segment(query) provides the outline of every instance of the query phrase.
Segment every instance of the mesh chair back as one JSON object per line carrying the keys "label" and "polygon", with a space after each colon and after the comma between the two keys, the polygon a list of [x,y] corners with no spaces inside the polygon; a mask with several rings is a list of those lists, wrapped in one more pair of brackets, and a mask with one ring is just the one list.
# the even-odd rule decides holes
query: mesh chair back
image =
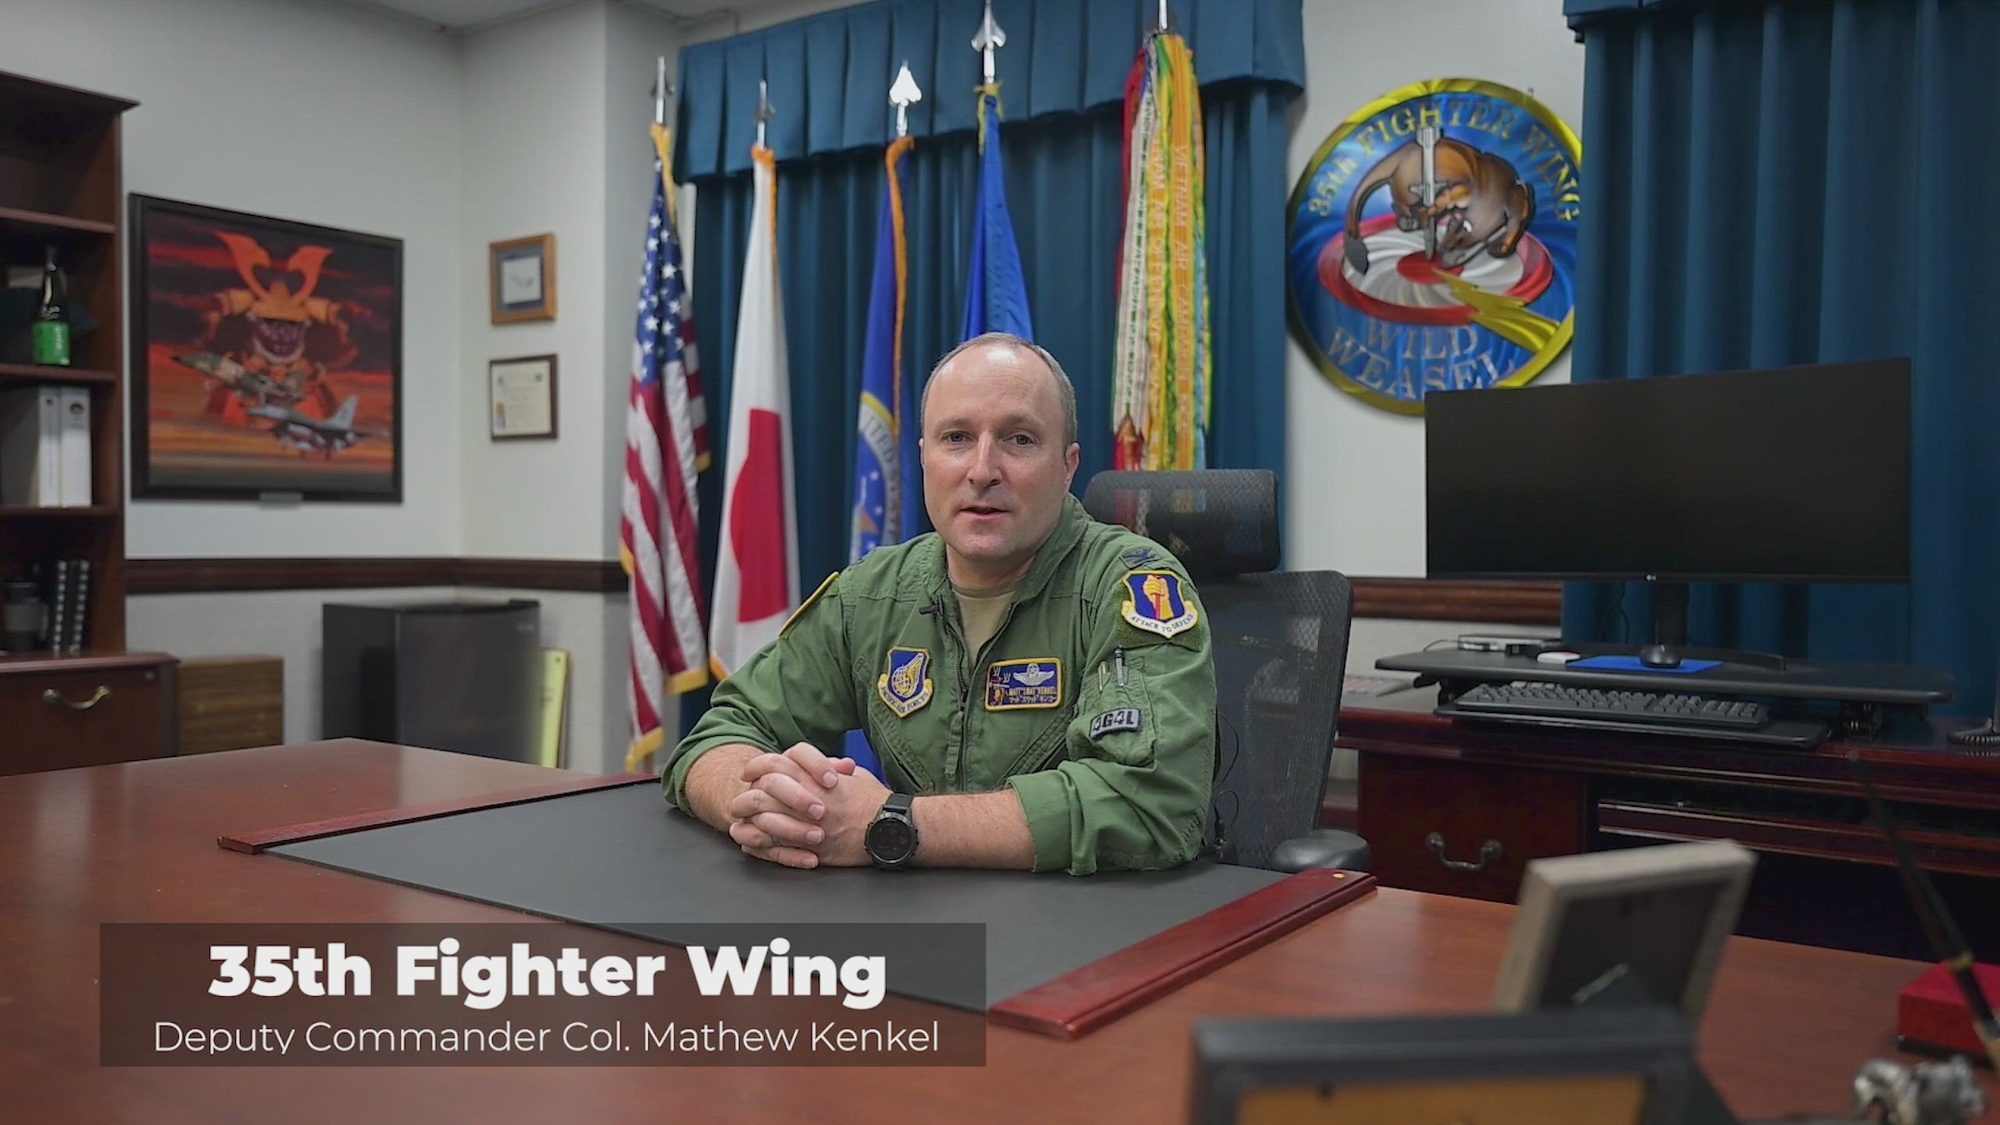
{"label": "mesh chair back", "polygon": [[1092,478],[1082,502],[1095,519],[1124,525],[1161,543],[1188,568],[1208,616],[1217,681],[1217,766],[1212,823],[1213,840],[1224,861],[1263,868],[1278,844],[1318,828],[1340,705],[1352,613],[1352,585],[1336,571],[1274,572],[1280,557],[1275,475],[1265,470],[1107,471]]}
{"label": "mesh chair back", "polygon": [[1199,586],[1207,578],[1275,570],[1280,560],[1280,548],[1275,474],[1264,470],[1103,471],[1092,478],[1081,502],[1096,520],[1122,525],[1165,546],[1182,564]]}
{"label": "mesh chair back", "polygon": [[1264,868],[1279,843],[1306,835],[1319,826],[1341,700],[1352,610],[1351,586],[1344,575],[1329,571],[1250,574],[1197,587],[1208,614],[1217,679],[1217,773],[1214,797],[1214,828],[1221,856],[1228,862]]}

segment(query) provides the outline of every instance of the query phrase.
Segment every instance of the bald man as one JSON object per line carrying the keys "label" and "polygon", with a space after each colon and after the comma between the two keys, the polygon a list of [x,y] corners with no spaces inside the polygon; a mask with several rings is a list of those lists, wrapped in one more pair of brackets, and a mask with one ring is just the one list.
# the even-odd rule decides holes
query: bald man
{"label": "bald man", "polygon": [[[1091,519],[1068,491],[1079,463],[1074,387],[1054,357],[1027,341],[997,332],[968,341],[941,359],[924,388],[920,447],[926,506],[936,532],[875,552],[825,581],[772,642],[716,688],[710,709],[669,758],[663,781],[669,801],[731,837],[749,855],[790,866],[991,867],[1088,874],[1101,869],[1160,869],[1184,864],[1201,849],[1214,769],[1216,690],[1207,623],[1183,566],[1156,542]],[[883,762],[881,779],[827,753],[848,729],[864,729]]]}

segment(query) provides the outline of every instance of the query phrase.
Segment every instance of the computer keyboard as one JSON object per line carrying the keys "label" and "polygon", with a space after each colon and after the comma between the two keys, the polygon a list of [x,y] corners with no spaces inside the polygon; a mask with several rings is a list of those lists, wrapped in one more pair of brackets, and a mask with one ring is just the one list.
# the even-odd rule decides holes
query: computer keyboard
{"label": "computer keyboard", "polygon": [[1758,730],[1770,722],[1768,705],[1679,693],[1582,688],[1562,684],[1519,681],[1508,683],[1481,683],[1467,690],[1452,702],[1458,711],[1502,715],[1598,718],[1630,723],[1653,723],[1665,727],[1698,727],[1734,730]]}
{"label": "computer keyboard", "polygon": [[1689,694],[1579,688],[1553,682],[1478,683],[1435,709],[1438,715],[1466,721],[1585,731],[1607,731],[1804,750],[1821,745],[1831,732],[1827,722],[1802,718],[1773,718],[1766,704],[1730,701]]}

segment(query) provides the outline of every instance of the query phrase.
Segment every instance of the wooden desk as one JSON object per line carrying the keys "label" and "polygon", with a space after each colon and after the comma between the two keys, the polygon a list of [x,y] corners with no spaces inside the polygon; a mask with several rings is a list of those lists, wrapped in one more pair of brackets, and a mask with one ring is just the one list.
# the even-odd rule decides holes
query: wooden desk
{"label": "wooden desk", "polygon": [[[2000,958],[2000,817],[2000,757],[1965,753],[1932,729],[1896,742],[1831,742],[1806,752],[1658,736],[1469,724],[1434,715],[1435,688],[1400,692],[1342,709],[1337,745],[1360,752],[1355,824],[1374,852],[1373,872],[1388,886],[1513,902],[1528,860],[1601,848],[1684,840],[1733,839],[1760,852],[1760,871],[1742,932],[1902,956],[1927,957],[1930,951],[1906,901],[1886,843],[1873,826],[1847,756],[1858,752],[1884,798],[1894,803],[1919,862],[1934,873],[1982,960]],[[1491,840],[1500,852],[1481,866],[1480,851]],[[1428,841],[1434,832],[1442,839],[1442,859]]]}
{"label": "wooden desk", "polygon": [[[526,765],[346,740],[0,778],[0,1052],[0,1104],[8,1121],[201,1122],[656,1120],[683,1112],[702,1121],[882,1121],[885,1112],[912,1113],[911,1120],[1175,1122],[1184,1119],[1191,1023],[1209,1016],[1350,1016],[1477,1011],[1486,1005],[1513,912],[1507,905],[1389,890],[1355,903],[1075,1043],[993,1028],[985,1069],[596,1069],[98,1068],[97,923],[104,921],[500,921],[518,917],[494,908],[269,856],[247,856],[218,848],[218,833],[523,788],[563,775]],[[1835,951],[1733,939],[1702,1034],[1702,1062],[1739,1113],[1764,1117],[1798,1109],[1844,1110],[1857,1064],[1893,1052],[1894,995],[1923,965]]]}

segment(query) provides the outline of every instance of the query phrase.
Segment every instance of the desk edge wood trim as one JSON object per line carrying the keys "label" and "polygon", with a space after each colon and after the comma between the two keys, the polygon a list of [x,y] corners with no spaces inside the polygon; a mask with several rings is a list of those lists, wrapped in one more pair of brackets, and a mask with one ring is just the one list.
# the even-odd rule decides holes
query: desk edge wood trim
{"label": "desk edge wood trim", "polygon": [[372,828],[414,822],[471,811],[508,806],[579,793],[640,784],[659,784],[659,779],[650,774],[632,773],[608,776],[597,776],[419,805],[368,811],[330,819],[218,836],[219,847],[247,854],[257,854],[272,847]]}
{"label": "desk edge wood trim", "polygon": [[989,1014],[993,1023],[1065,1040],[1077,1039],[1374,890],[1377,879],[1366,873],[1314,869],[1296,874],[994,1006]]}
{"label": "desk edge wood trim", "polygon": [[584,560],[427,557],[393,558],[167,558],[127,560],[127,586],[130,595],[456,586],[606,593],[621,593],[629,586],[618,561]]}

